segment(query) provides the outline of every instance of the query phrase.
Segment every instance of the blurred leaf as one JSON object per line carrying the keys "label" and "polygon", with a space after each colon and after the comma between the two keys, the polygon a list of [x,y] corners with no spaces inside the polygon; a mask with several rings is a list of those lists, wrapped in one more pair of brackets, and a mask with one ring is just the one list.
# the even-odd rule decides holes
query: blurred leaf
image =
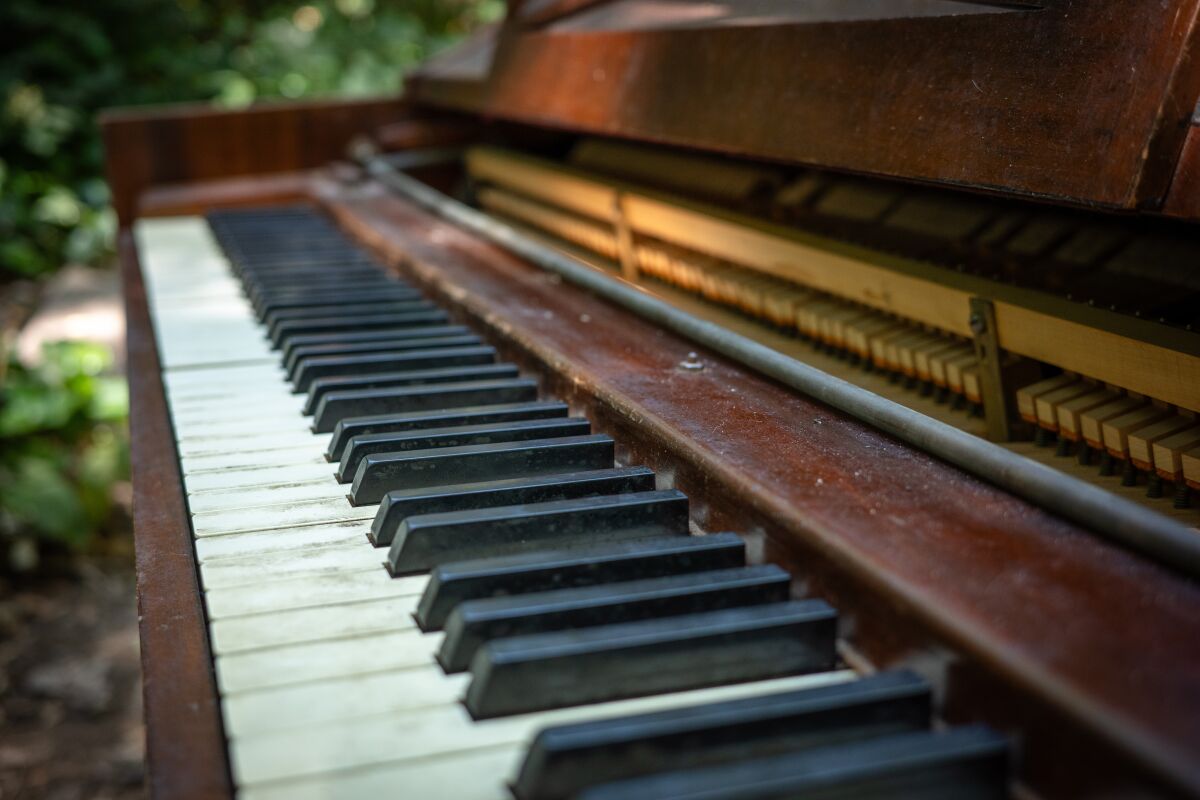
{"label": "blurred leaf", "polygon": [[21,456],[12,467],[0,468],[0,503],[11,516],[27,527],[49,538],[76,545],[84,543],[91,531],[81,499],[63,472],[65,465],[61,460],[33,455]]}

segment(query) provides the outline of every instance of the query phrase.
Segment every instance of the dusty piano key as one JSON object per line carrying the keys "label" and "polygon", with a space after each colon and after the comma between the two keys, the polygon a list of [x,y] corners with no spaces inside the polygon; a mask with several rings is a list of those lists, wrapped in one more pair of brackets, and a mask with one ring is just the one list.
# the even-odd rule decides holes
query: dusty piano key
{"label": "dusty piano key", "polygon": [[363,276],[340,279],[332,284],[312,285],[306,288],[291,285],[265,286],[243,286],[244,294],[256,315],[262,315],[266,311],[283,303],[295,301],[306,305],[321,301],[323,297],[336,293],[362,293],[371,292],[384,293],[402,285],[384,278]]}
{"label": "dusty piano key", "polygon": [[975,726],[936,732],[910,732],[838,744],[804,751],[621,780],[587,789],[578,795],[579,800],[659,800],[700,797],[722,800],[737,798],[854,798],[858,800],[893,800],[898,797],[967,800],[1002,800],[1008,796],[1007,783],[1008,760],[1006,739],[988,729]]}
{"label": "dusty piano key", "polygon": [[264,323],[269,338],[274,340],[278,331],[288,324],[336,318],[368,318],[391,314],[405,315],[436,310],[436,306],[424,299],[407,299],[396,301],[378,302],[332,306],[322,306],[311,308],[301,307],[272,312]]}
{"label": "dusty piano key", "polygon": [[842,742],[928,728],[932,699],[928,684],[912,672],[899,671],[878,674],[856,681],[657,712],[557,726],[540,731],[530,747],[512,788],[517,800],[564,800],[575,796],[588,786],[645,775],[790,752]]}
{"label": "dusty piano key", "polygon": [[486,557],[559,545],[572,539],[598,542],[666,535],[688,535],[688,498],[676,489],[582,498],[524,505],[505,506],[421,515],[407,518],[398,529],[388,552],[387,566],[393,576],[426,572],[436,565],[450,561]]}
{"label": "dusty piano key", "polygon": [[831,669],[835,662],[836,612],[822,600],[803,600],[717,611],[576,630],[520,636],[490,642],[479,649],[470,667],[473,677],[465,699],[466,708],[476,720],[555,708]]}
{"label": "dusty piano key", "polygon": [[612,468],[614,458],[614,441],[607,436],[596,434],[587,436],[566,437],[520,442],[509,442],[367,456],[360,464],[351,488],[350,501],[356,505],[379,503],[387,492],[399,487],[418,488],[564,472]]}
{"label": "dusty piano key", "polygon": [[492,352],[483,353],[476,348],[465,348],[473,353],[453,359],[446,359],[443,363],[459,360],[467,363],[455,365],[421,369],[405,369],[399,371],[361,375],[335,376],[315,380],[309,387],[303,413],[307,415],[314,414],[327,394],[340,393],[427,384],[498,380],[517,377],[518,373],[516,366],[510,363],[493,364],[488,361],[495,356]]}
{"label": "dusty piano key", "polygon": [[448,313],[438,308],[397,314],[380,314],[365,316],[336,316],[312,319],[286,321],[278,325],[270,339],[274,349],[278,349],[295,336],[327,332],[352,331],[401,327],[405,325],[418,326],[443,323],[448,319]]}
{"label": "dusty piano key", "polygon": [[775,565],[759,565],[721,570],[667,576],[469,601],[458,605],[446,620],[444,637],[436,659],[448,674],[466,670],[479,647],[489,641],[507,637],[627,622],[784,601],[788,599],[790,575]]}
{"label": "dusty piano key", "polygon": [[369,539],[377,546],[390,545],[398,528],[407,517],[418,515],[499,506],[535,503],[621,493],[650,491],[654,489],[654,473],[645,467],[622,468],[551,474],[424,488],[391,490],[384,496],[372,523]]}
{"label": "dusty piano key", "polygon": [[319,299],[322,294],[337,292],[362,291],[374,289],[383,290],[397,284],[371,270],[361,270],[337,277],[309,277],[300,282],[296,276],[251,280],[244,281],[243,286],[247,298],[256,312],[261,313],[266,301],[288,297],[301,297],[311,299]]}
{"label": "dusty piano key", "polygon": [[409,340],[423,338],[469,335],[470,331],[465,326],[438,324],[423,326],[406,326],[350,332],[323,333],[293,337],[282,350],[282,363],[286,371],[290,373],[295,367],[300,357],[310,355],[320,355],[337,354],[341,351],[337,348],[391,340]]}
{"label": "dusty piano key", "polygon": [[356,301],[345,301],[334,304],[323,302],[319,304],[297,306],[273,310],[261,316],[261,321],[269,332],[284,320],[319,318],[342,314],[369,315],[395,312],[402,313],[423,310],[435,307],[430,302],[418,297],[405,297],[396,299],[379,298]]}
{"label": "dusty piano key", "polygon": [[385,414],[402,414],[433,410],[472,407],[488,404],[509,404],[530,402],[536,399],[537,385],[535,380],[528,378],[517,378],[506,380],[471,381],[449,384],[435,384],[335,392],[325,395],[314,414],[313,431],[319,433],[332,432],[337,423],[348,417]]}
{"label": "dusty piano key", "polygon": [[581,436],[591,433],[590,422],[584,418],[555,418],[469,425],[411,431],[364,434],[353,437],[344,450],[337,473],[337,479],[343,483],[352,481],[362,460],[368,455],[492,443],[554,438],[561,436]]}
{"label": "dusty piano key", "polygon": [[305,375],[307,365],[329,358],[351,357],[383,352],[396,352],[477,346],[483,344],[479,337],[466,333],[452,335],[415,338],[391,338],[340,345],[320,345],[297,348],[297,357],[285,360],[287,380],[294,381],[299,379],[310,380]]}
{"label": "dusty piano key", "polygon": [[327,459],[340,461],[345,448],[350,439],[359,435],[487,423],[516,421],[526,419],[545,419],[566,417],[569,407],[564,403],[556,401],[536,401],[529,403],[519,403],[477,406],[453,409],[427,411],[404,414],[388,414],[345,418],[335,426],[326,453]]}
{"label": "dusty piano key", "polygon": [[739,567],[745,564],[745,545],[740,537],[732,533],[719,533],[706,536],[673,536],[619,541],[602,544],[581,543],[565,549],[542,550],[484,559],[449,562],[434,568],[415,615],[418,626],[425,631],[440,630],[452,610],[460,603],[471,600],[600,584]]}
{"label": "dusty piano key", "polygon": [[496,352],[493,347],[480,344],[450,348],[433,348],[405,349],[353,355],[333,356],[306,359],[299,367],[293,386],[300,392],[308,392],[317,379],[348,378],[366,375],[495,363]]}
{"label": "dusty piano key", "polygon": [[263,304],[258,310],[261,319],[265,319],[272,313],[293,308],[308,307],[315,305],[346,304],[364,302],[376,302],[390,300],[418,299],[422,297],[418,290],[402,285],[396,285],[385,288],[377,288],[327,292],[318,294],[283,296],[269,303]]}

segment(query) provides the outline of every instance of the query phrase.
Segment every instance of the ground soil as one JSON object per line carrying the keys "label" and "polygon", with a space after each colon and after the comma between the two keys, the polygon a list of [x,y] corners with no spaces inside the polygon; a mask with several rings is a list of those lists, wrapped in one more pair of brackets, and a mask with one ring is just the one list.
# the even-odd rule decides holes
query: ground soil
{"label": "ground soil", "polygon": [[51,577],[0,579],[0,799],[117,800],[143,797],[144,742],[134,580],[131,559],[108,556],[76,563],[68,573]]}

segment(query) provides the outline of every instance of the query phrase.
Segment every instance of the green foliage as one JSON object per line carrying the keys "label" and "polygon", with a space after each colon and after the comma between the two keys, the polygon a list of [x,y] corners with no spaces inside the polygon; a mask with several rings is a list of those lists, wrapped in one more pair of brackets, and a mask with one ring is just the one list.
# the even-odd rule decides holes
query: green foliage
{"label": "green foliage", "polygon": [[260,98],[376,94],[398,91],[404,71],[476,24],[500,17],[503,0],[334,0],[305,3],[265,0],[5,0],[0,3],[0,162],[0,273],[36,275],[51,271],[67,260],[95,264],[111,253],[114,223],[102,174],[102,151],[94,115],[104,107],[187,101],[207,101],[236,107]]}
{"label": "green foliage", "polygon": [[128,450],[124,422],[129,406],[124,380],[106,374],[112,366],[112,353],[104,346],[77,342],[47,344],[41,364],[30,369],[11,358],[0,386],[0,541],[11,553],[15,542],[33,537],[78,549],[111,520],[113,511],[111,486],[128,474]]}

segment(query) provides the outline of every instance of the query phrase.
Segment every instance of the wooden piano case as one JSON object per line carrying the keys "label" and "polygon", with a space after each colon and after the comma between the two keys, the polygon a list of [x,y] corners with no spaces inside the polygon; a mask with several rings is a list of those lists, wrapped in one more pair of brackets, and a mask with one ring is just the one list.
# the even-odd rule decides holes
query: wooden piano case
{"label": "wooden piano case", "polygon": [[521,4],[489,43],[431,64],[414,84],[411,101],[283,106],[240,112],[186,111],[113,115],[104,123],[110,174],[122,223],[121,248],[128,311],[139,591],[152,795],[172,798],[229,796],[231,787],[184,499],[130,225],[139,216],[299,201],[316,205],[561,395],[630,447],[623,457],[664,471],[697,500],[699,524],[761,535],[765,557],[789,565],[806,591],[831,599],[847,617],[843,656],[864,668],[910,664],[936,679],[946,719],[986,721],[1015,737],[1020,790],[1055,797],[1200,795],[1200,586],[713,353],[698,353],[707,368],[692,374],[676,367],[696,346],[545,274],[492,244],[435,219],[349,167],[326,168],[356,135],[374,132],[397,150],[468,139],[498,120],[541,128],[583,131],[1116,209],[1153,209],[1193,217],[1194,152],[1179,163],[1200,84],[1194,60],[1198,0],[1152,4],[1120,0],[974,4],[930,1],[901,4],[912,13],[846,19],[848,4],[794,3],[781,21],[635,25],[639,3],[577,2]]}

